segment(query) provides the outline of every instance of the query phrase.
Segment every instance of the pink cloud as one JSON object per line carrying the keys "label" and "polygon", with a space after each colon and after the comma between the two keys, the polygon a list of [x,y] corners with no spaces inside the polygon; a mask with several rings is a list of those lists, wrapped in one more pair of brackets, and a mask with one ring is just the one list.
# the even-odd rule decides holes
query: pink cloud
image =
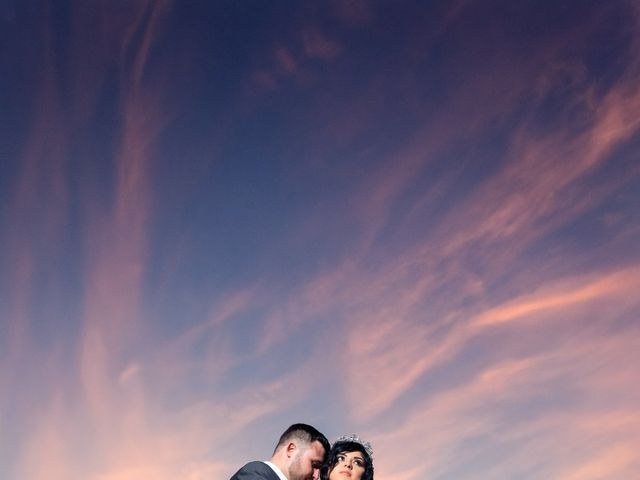
{"label": "pink cloud", "polygon": [[[374,443],[385,454],[377,460],[379,472],[387,478],[417,479],[450,475],[467,464],[471,467],[477,455],[497,457],[489,468],[482,471],[487,478],[512,478],[520,471],[536,471],[538,458],[547,458],[539,473],[549,478],[562,478],[585,460],[584,474],[600,474],[598,478],[631,475],[637,465],[628,454],[639,439],[637,432],[638,410],[636,403],[640,390],[632,389],[627,396],[617,396],[615,401],[590,401],[611,399],[610,393],[624,387],[620,383],[615,390],[594,389],[593,385],[605,380],[615,370],[626,386],[636,385],[640,370],[628,362],[639,340],[638,336],[614,336],[607,338],[592,336],[585,342],[568,342],[541,355],[491,364],[470,380],[449,390],[436,390],[409,413],[405,422],[392,431],[381,432],[373,437]],[[564,396],[565,390],[577,390],[577,398],[571,405],[542,403],[536,407],[535,398],[573,398]],[[516,419],[508,416],[515,406],[543,409],[528,416],[522,414]],[[565,472],[564,462],[573,467]],[[597,425],[592,423],[602,418]]]}
{"label": "pink cloud", "polygon": [[295,73],[298,69],[297,63],[289,49],[283,46],[280,46],[275,49],[274,54],[275,59],[278,67],[282,75],[291,75]]}
{"label": "pink cloud", "polygon": [[252,83],[256,84],[259,90],[275,90],[278,86],[278,81],[276,75],[268,71],[264,70],[257,70],[253,75]]}
{"label": "pink cloud", "polygon": [[51,403],[44,412],[40,412],[32,424],[35,426],[29,437],[26,447],[20,451],[20,456],[17,460],[14,473],[15,478],[27,478],[31,480],[66,479],[78,478],[74,470],[75,456],[70,447],[70,432],[74,427],[64,422],[66,410],[64,396],[61,392],[53,392]]}
{"label": "pink cloud", "polygon": [[338,42],[329,38],[316,28],[311,27],[303,30],[299,40],[301,45],[288,46],[283,44],[279,44],[269,51],[266,61],[251,72],[250,76],[251,90],[256,89],[260,92],[277,90],[286,79],[293,79],[300,86],[307,86],[313,81],[313,77],[308,67],[309,59],[320,59],[326,61],[332,60],[340,54],[341,46]]}
{"label": "pink cloud", "polygon": [[[352,204],[354,216],[366,226],[357,254],[349,259],[349,269],[342,265],[309,283],[308,296],[315,298],[314,304],[326,309],[344,302],[349,304],[350,344],[353,383],[348,394],[362,418],[371,418],[390,405],[436,364],[450,359],[478,332],[475,328],[495,321],[529,316],[538,312],[555,312],[598,299],[611,300],[611,295],[623,297],[629,293],[622,285],[629,279],[626,272],[603,278],[597,273],[594,283],[534,298],[522,298],[485,313],[454,311],[429,314],[429,301],[438,289],[450,282],[460,286],[462,294],[472,291],[479,295],[483,294],[483,278],[466,274],[460,260],[473,255],[478,244],[499,250],[491,259],[484,281],[491,280],[533,240],[591,208],[618,184],[614,182],[597,193],[580,191],[579,183],[599,166],[606,164],[611,150],[627,141],[639,126],[629,117],[637,110],[638,88],[624,80],[612,90],[593,117],[593,124],[577,136],[566,135],[562,128],[540,136],[533,136],[523,127],[512,140],[505,168],[474,190],[425,234],[422,243],[395,256],[390,254],[374,275],[365,268],[371,245],[390,220],[389,213],[397,200],[443,148],[462,134],[443,117],[436,130],[425,129],[410,146],[365,178]],[[561,205],[561,192],[572,186],[584,195],[578,201]],[[426,191],[418,203],[426,206],[442,191]],[[483,314],[473,328],[462,320]],[[419,219],[417,209],[407,224]],[[362,401],[362,391],[369,391],[366,402]],[[307,317],[302,313],[296,319],[300,323]],[[429,273],[436,269],[440,272],[436,278]],[[491,111],[486,116],[492,118],[497,114]],[[507,242],[510,248],[498,248]],[[549,281],[538,277],[537,282]]]}
{"label": "pink cloud", "polygon": [[334,0],[334,4],[337,17],[343,21],[348,25],[353,26],[364,26],[371,23],[375,17],[369,1],[365,0]]}
{"label": "pink cloud", "polygon": [[229,364],[222,359],[229,358],[221,354],[229,349],[224,344],[230,340],[227,337],[221,338],[224,325],[230,322],[234,316],[242,313],[258,303],[260,301],[254,288],[248,288],[233,292],[217,301],[210,306],[208,317],[202,323],[196,323],[178,337],[178,339],[172,343],[171,349],[174,354],[188,356],[189,349],[193,348],[194,343],[202,340],[205,336],[210,335],[220,340],[216,344],[216,352],[217,360],[215,365],[224,365],[228,368]]}
{"label": "pink cloud", "polygon": [[[633,310],[633,287],[640,279],[637,267],[591,278],[580,278],[559,280],[540,288],[539,292],[509,301],[504,305],[491,308],[464,321],[465,311],[449,312],[451,318],[433,317],[423,311],[423,298],[439,283],[426,280],[422,285],[408,285],[405,278],[386,274],[381,277],[398,289],[378,293],[368,301],[363,299],[359,309],[352,309],[350,316],[349,348],[343,363],[350,365],[347,392],[356,416],[362,420],[373,418],[389,407],[427,373],[435,367],[453,362],[471,340],[483,334],[486,328],[515,320],[532,320],[542,312],[549,320],[545,327],[552,330],[557,318],[563,318],[565,322],[582,322],[585,309],[590,305],[616,305],[617,309],[608,308],[609,313]],[[363,277],[356,282],[360,291],[346,290],[347,295],[355,298],[368,288]]]}
{"label": "pink cloud", "polygon": [[626,270],[620,271],[582,282],[577,285],[564,286],[561,282],[556,282],[553,286],[543,287],[540,292],[510,301],[507,305],[503,305],[484,312],[475,319],[472,324],[477,327],[483,327],[505,323],[531,317],[538,313],[566,309],[574,305],[609,297],[631,298],[633,286],[640,282],[640,271],[637,267]]}
{"label": "pink cloud", "polygon": [[[570,125],[560,125],[544,134],[533,134],[534,129],[526,120],[512,138],[505,160],[505,169],[473,191],[452,210],[451,216],[431,230],[429,246],[434,242],[448,244],[451,256],[466,243],[477,241],[491,243],[508,240],[518,249],[553,228],[586,211],[619,186],[616,181],[610,182],[597,192],[585,192],[579,189],[579,183],[608,162],[610,153],[629,139],[638,129],[637,115],[639,96],[635,72],[639,66],[630,64],[626,75],[601,99],[595,103],[590,85],[576,85],[568,101],[587,111],[592,124],[576,135]],[[359,192],[352,197],[353,213],[359,223],[369,230],[364,246],[392,221],[395,226],[400,219],[387,216],[404,193],[416,187],[415,182],[451,146],[485,134],[482,129],[505,118],[525,100],[530,101],[532,89],[543,99],[566,81],[554,73],[560,68],[580,82],[581,65],[568,64],[560,52],[575,43],[578,32],[572,31],[545,44],[524,64],[519,53],[509,52],[490,69],[475,69],[473,79],[461,83],[444,108],[429,115],[424,128],[417,128],[413,140],[364,177]],[[357,99],[343,106],[331,106],[337,113],[329,125],[341,139],[352,131],[365,131],[370,118],[375,118],[375,99],[384,97],[386,91],[382,90],[366,98],[364,113],[358,113],[361,109]],[[420,222],[426,206],[437,204],[439,198],[435,189],[429,189],[417,200],[405,225]],[[566,194],[569,188],[576,189],[571,197]],[[374,150],[365,153],[375,159]],[[458,118],[466,118],[461,125]]]}
{"label": "pink cloud", "polygon": [[285,79],[290,78],[299,79],[303,75],[299,63],[291,49],[283,45],[278,45],[270,51],[266,62],[255,69],[250,75],[249,84],[250,93],[254,94],[277,90]]}
{"label": "pink cloud", "polygon": [[[3,367],[0,371],[0,384],[5,392],[13,392],[15,382],[21,383],[20,377],[25,362],[29,363],[32,357],[34,334],[37,326],[32,316],[34,299],[39,297],[38,284],[45,279],[51,278],[55,272],[57,256],[60,252],[68,225],[69,190],[67,178],[69,137],[64,128],[64,117],[61,107],[61,90],[52,45],[54,41],[52,32],[47,24],[50,12],[46,8],[42,15],[42,33],[33,37],[31,42],[42,43],[43,56],[38,65],[39,74],[30,88],[34,88],[31,111],[26,112],[29,123],[24,142],[19,153],[19,167],[6,192],[6,208],[3,213],[5,224],[0,230],[0,238],[3,248],[3,270],[0,274],[2,284],[6,286],[2,301],[4,314],[1,358]],[[59,298],[63,295],[55,284],[51,289]],[[41,245],[47,245],[46,252]],[[15,52],[20,56],[25,53]]]}
{"label": "pink cloud", "polygon": [[339,43],[326,37],[318,29],[310,28],[304,31],[302,35],[305,54],[311,58],[317,58],[328,61],[333,59],[341,52],[341,47]]}
{"label": "pink cloud", "polygon": [[[464,244],[476,241],[498,241],[502,239],[531,239],[587,210],[608,193],[609,189],[587,192],[569,202],[561,193],[574,186],[598,167],[606,163],[612,150],[626,141],[640,128],[640,122],[635,114],[640,105],[640,89],[629,80],[625,80],[612,89],[604,98],[596,111],[592,112],[592,124],[580,134],[574,135],[564,133],[565,129],[555,130],[541,137],[531,136],[526,124],[514,138],[506,168],[470,196],[455,214],[461,216],[460,221],[454,221],[451,230],[457,232],[449,236],[447,253],[452,254]],[[458,211],[466,211],[467,215],[460,215]]]}
{"label": "pink cloud", "polygon": [[596,480],[606,478],[624,478],[640,468],[640,463],[637,458],[637,451],[634,445],[622,443],[605,448],[598,452],[596,456],[587,460],[582,464],[572,466],[567,473],[562,473],[557,477],[562,480]]}

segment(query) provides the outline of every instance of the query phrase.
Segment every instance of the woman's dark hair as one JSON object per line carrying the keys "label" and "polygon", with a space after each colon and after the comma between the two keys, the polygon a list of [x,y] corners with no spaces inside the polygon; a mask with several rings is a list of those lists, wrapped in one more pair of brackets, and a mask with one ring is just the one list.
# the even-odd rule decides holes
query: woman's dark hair
{"label": "woman's dark hair", "polygon": [[338,462],[338,455],[347,452],[352,452],[357,451],[363,454],[363,456],[365,463],[365,469],[363,474],[361,480],[373,480],[374,476],[374,471],[372,459],[360,443],[348,441],[338,441],[332,446],[321,469],[320,476],[320,480],[328,480],[330,472],[331,472]]}

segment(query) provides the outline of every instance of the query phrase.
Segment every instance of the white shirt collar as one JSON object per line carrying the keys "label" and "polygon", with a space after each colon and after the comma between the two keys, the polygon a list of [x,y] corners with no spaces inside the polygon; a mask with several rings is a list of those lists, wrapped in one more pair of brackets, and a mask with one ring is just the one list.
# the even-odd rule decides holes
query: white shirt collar
{"label": "white shirt collar", "polygon": [[281,480],[288,480],[288,479],[277,466],[272,463],[268,461],[264,461],[264,463],[268,465],[276,474],[279,478]]}

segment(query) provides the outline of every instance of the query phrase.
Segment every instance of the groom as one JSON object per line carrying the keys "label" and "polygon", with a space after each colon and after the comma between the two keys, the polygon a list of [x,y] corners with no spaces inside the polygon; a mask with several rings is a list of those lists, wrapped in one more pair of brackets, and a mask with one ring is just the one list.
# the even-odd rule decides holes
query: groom
{"label": "groom", "polygon": [[290,426],[281,436],[276,446],[270,461],[253,461],[242,467],[230,480],[318,480],[320,467],[329,449],[329,444],[325,436],[312,426],[299,423]]}

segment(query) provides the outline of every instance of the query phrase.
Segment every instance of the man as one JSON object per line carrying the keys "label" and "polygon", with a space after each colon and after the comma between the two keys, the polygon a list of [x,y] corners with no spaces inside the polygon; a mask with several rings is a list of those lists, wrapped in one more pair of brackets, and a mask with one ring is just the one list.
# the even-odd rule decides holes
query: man
{"label": "man", "polygon": [[252,480],[256,479],[269,480],[318,480],[320,468],[329,449],[329,443],[325,436],[312,426],[299,423],[290,426],[281,436],[269,461],[262,462],[258,461],[251,462],[242,467],[230,480]]}

